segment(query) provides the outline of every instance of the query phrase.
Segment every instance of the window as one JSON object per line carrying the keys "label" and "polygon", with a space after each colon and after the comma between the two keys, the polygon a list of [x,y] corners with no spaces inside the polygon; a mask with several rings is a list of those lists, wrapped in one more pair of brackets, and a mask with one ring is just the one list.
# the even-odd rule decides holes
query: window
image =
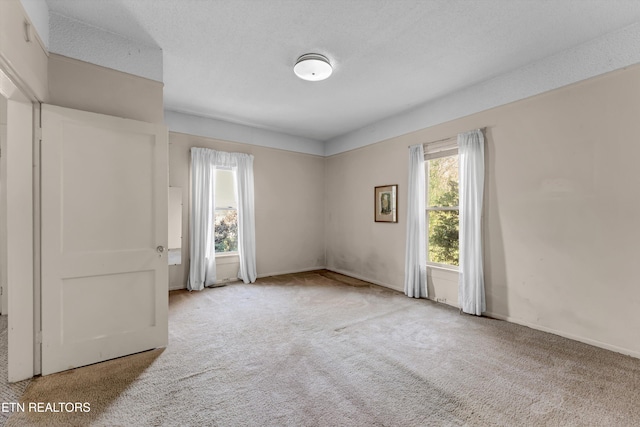
{"label": "window", "polygon": [[238,251],[237,204],[235,186],[235,174],[232,170],[216,169],[215,187],[215,206],[214,221],[215,253],[232,253]]}
{"label": "window", "polygon": [[426,155],[427,203],[427,259],[428,263],[450,266],[459,266],[459,181],[457,149],[449,150],[437,153]]}

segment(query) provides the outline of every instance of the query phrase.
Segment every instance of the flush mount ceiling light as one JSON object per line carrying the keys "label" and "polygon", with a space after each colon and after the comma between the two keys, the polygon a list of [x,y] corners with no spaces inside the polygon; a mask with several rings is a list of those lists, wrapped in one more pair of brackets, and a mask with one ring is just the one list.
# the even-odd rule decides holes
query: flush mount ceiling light
{"label": "flush mount ceiling light", "polygon": [[294,67],[294,72],[300,79],[311,81],[319,81],[328,78],[332,73],[332,67],[328,59],[323,55],[312,53],[302,55],[298,58]]}

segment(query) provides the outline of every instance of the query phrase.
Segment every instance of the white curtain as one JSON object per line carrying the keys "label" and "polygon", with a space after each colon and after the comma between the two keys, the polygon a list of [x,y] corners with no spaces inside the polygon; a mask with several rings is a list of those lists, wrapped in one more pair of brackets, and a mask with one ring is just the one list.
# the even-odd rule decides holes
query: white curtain
{"label": "white curtain", "polygon": [[215,168],[231,169],[236,172],[236,195],[238,202],[238,247],[240,266],[238,276],[246,283],[254,282],[256,278],[254,190],[253,167],[253,155],[223,152],[210,149],[195,147],[191,149],[192,165],[190,232],[190,270],[187,284],[188,290],[200,290],[215,283],[216,278],[214,233],[213,224],[215,204]]}
{"label": "white curtain", "polygon": [[460,195],[459,200],[459,301],[463,312],[480,316],[486,309],[483,269],[482,236],[482,214],[484,179],[484,139],[481,129],[458,134],[459,172],[460,183],[459,188]]}
{"label": "white curtain", "polygon": [[409,156],[408,198],[407,209],[407,230],[405,264],[404,292],[407,296],[417,298],[427,298],[426,277],[426,216],[424,154],[423,144],[410,146]]}
{"label": "white curtain", "polygon": [[214,215],[215,166],[215,151],[202,148],[191,148],[191,199],[190,222],[190,269],[187,284],[188,290],[201,290],[206,286],[213,285],[216,279],[215,246],[212,219]]}
{"label": "white curtain", "polygon": [[236,178],[237,182],[236,189],[236,193],[238,204],[238,246],[240,265],[238,277],[242,279],[244,283],[253,283],[256,279],[256,252],[255,229],[254,192],[253,156],[245,154],[237,154],[236,159]]}

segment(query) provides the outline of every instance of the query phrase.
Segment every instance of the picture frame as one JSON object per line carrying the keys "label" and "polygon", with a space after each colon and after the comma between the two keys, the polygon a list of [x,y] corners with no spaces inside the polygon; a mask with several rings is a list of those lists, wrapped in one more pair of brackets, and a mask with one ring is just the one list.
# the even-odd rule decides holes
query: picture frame
{"label": "picture frame", "polygon": [[374,189],[374,218],[375,222],[397,223],[397,185],[386,185],[384,186],[376,186]]}

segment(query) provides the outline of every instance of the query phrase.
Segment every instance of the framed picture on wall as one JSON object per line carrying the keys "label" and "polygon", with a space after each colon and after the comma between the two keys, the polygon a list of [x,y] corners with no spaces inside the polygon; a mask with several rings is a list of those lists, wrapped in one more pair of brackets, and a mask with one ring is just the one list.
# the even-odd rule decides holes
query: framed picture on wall
{"label": "framed picture on wall", "polygon": [[374,190],[375,222],[384,222],[397,223],[397,185],[387,185],[385,186],[377,186]]}

